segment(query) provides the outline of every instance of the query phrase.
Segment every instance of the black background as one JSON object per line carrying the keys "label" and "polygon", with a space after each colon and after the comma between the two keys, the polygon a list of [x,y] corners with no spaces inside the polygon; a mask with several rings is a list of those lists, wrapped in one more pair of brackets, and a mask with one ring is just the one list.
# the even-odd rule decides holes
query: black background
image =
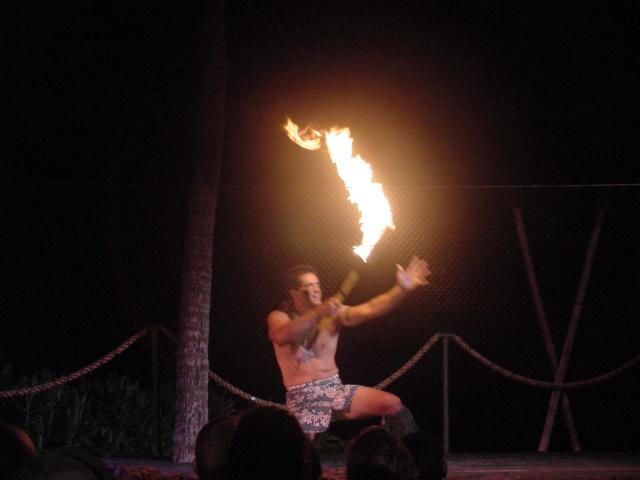
{"label": "black background", "polygon": [[[436,330],[455,331],[492,360],[523,375],[549,379],[548,366],[531,301],[513,223],[512,207],[523,206],[533,255],[557,351],[561,350],[596,210],[606,208],[604,228],[570,366],[570,379],[583,379],[614,368],[638,353],[638,136],[638,8],[635,2],[324,2],[312,4],[247,1],[225,5],[227,89],[220,193],[215,236],[211,355],[213,369],[260,397],[283,400],[277,369],[265,334],[264,315],[280,301],[277,272],[298,261],[317,263],[330,292],[352,266],[364,274],[350,301],[361,301],[392,284],[394,266],[416,252],[426,256],[434,271],[432,285],[405,304],[396,316],[345,334],[338,358],[346,381],[375,384],[401,365]],[[0,361],[27,373],[42,365],[65,372],[94,360],[148,323],[176,328],[186,210],[201,125],[202,72],[211,60],[203,55],[202,32],[214,7],[202,2],[26,2],[4,2],[1,8],[2,208],[2,292]],[[508,383],[452,348],[452,450],[534,450],[541,432],[548,393]],[[398,230],[386,235],[366,267],[353,260],[349,247],[357,242],[357,221],[326,154],[301,150],[287,139],[281,128],[288,115],[300,124],[350,126],[357,151],[372,164],[377,179],[388,189]],[[575,393],[574,410],[585,449],[637,450],[637,370],[603,386]],[[421,423],[440,428],[440,352],[438,348],[390,389],[403,397]],[[147,352],[143,348],[117,360],[113,367],[143,375]],[[566,435],[559,421],[553,448],[567,449]]]}

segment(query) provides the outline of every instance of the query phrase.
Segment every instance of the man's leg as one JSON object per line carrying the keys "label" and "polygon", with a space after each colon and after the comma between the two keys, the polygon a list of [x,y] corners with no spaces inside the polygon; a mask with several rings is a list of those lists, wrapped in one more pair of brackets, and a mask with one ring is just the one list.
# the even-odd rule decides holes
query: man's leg
{"label": "man's leg", "polygon": [[359,386],[355,392],[349,409],[335,413],[335,418],[341,420],[348,420],[364,418],[375,416],[384,416],[393,415],[399,412],[403,409],[403,405],[400,399],[396,395],[369,387]]}
{"label": "man's leg", "polygon": [[403,405],[400,399],[396,395],[376,389],[361,386],[356,390],[349,410],[334,413],[335,420],[347,420],[365,418],[373,416],[382,416],[382,422],[386,429],[398,436],[400,438],[409,433],[419,430],[411,412]]}

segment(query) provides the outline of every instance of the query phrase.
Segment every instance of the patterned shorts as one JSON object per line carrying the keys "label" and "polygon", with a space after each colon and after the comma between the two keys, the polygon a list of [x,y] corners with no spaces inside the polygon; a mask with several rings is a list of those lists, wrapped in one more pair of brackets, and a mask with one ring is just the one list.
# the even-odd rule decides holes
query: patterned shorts
{"label": "patterned shorts", "polygon": [[300,422],[303,431],[317,433],[327,431],[334,411],[349,410],[354,395],[359,385],[343,385],[337,373],[336,375],[327,378],[289,387],[287,387],[286,398],[286,404],[289,410]]}

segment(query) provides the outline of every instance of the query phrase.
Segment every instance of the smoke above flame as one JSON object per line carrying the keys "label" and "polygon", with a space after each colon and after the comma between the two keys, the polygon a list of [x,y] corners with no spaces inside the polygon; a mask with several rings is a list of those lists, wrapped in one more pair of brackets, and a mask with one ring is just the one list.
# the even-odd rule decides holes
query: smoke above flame
{"label": "smoke above flame", "polygon": [[391,209],[388,201],[384,194],[381,184],[372,181],[373,172],[370,165],[358,155],[353,156],[353,139],[348,128],[340,128],[334,127],[327,131],[322,131],[309,127],[301,129],[288,118],[284,128],[291,140],[303,148],[311,150],[321,149],[323,136],[332,162],[336,165],[338,173],[346,187],[349,201],[357,206],[360,213],[360,228],[363,235],[361,244],[353,247],[354,252],[366,262],[371,252],[387,229],[394,229]]}

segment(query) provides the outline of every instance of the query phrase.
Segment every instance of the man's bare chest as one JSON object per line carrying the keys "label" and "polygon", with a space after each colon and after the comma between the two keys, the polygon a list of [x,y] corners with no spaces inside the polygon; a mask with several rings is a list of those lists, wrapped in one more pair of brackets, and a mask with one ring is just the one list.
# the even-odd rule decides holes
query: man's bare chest
{"label": "man's bare chest", "polygon": [[318,331],[313,343],[309,347],[316,357],[327,355],[332,356],[335,354],[337,347],[339,336],[339,331],[327,329],[323,329]]}

